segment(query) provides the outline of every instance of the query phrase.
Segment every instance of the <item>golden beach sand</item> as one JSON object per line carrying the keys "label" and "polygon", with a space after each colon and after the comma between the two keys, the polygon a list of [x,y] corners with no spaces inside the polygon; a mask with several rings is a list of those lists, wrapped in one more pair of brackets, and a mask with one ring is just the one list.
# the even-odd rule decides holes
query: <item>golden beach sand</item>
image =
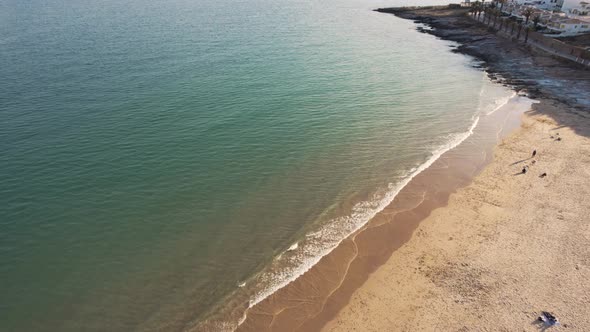
{"label": "golden beach sand", "polygon": [[[590,123],[587,114],[581,114],[553,101],[543,101],[524,115],[521,128],[504,139],[494,150],[494,159],[470,184],[451,195],[447,205],[436,209],[417,227],[410,240],[392,254],[386,263],[369,276],[367,281],[353,293],[347,305],[322,329],[327,332],[346,331],[537,331],[543,328],[536,320],[542,310],[554,313],[562,324],[557,328],[569,331],[590,331]],[[526,164],[529,168],[527,174],[518,174]],[[538,151],[535,158],[530,158],[534,149]]]}

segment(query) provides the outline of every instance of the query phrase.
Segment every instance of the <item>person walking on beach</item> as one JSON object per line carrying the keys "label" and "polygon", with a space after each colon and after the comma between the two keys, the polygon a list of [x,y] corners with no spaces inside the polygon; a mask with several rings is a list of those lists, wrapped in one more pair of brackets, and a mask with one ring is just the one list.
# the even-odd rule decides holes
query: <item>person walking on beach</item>
{"label": "person walking on beach", "polygon": [[534,158],[536,156],[537,152],[535,149],[532,153],[532,158]]}

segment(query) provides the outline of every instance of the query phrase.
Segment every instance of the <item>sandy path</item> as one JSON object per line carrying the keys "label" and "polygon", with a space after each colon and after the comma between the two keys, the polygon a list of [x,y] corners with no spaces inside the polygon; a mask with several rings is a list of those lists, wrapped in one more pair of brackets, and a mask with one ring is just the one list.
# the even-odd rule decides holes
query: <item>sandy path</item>
{"label": "sandy path", "polygon": [[[523,117],[523,127],[496,147],[494,161],[467,187],[452,195],[448,206],[437,209],[419,226],[411,240],[393,254],[386,264],[379,268],[360,289],[356,290],[347,306],[324,327],[323,331],[536,331],[543,328],[534,322],[541,310],[552,311],[560,320],[563,326],[555,328],[571,331],[590,331],[590,123],[587,117],[566,111],[564,105],[544,101]],[[514,175],[525,165],[530,165],[528,174]],[[529,158],[533,149],[538,151],[535,164]],[[545,179],[538,176],[545,172],[549,175]],[[562,139],[556,142],[557,132]]]}

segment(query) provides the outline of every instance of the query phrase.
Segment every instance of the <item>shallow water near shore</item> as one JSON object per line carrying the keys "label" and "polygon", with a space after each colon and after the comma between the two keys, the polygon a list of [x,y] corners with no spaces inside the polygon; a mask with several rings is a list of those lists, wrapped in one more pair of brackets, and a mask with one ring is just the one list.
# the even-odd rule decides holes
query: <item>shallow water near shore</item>
{"label": "shallow water near shore", "polygon": [[[380,210],[365,224],[357,231],[339,243],[337,247],[299,278],[288,284],[248,310],[245,318],[239,326],[237,331],[318,331],[338,313],[348,302],[354,291],[364,283],[371,274],[411,237],[418,224],[437,208],[445,206],[452,193],[465,186],[492,160],[492,148],[520,125],[520,118],[525,111],[529,110],[533,101],[525,97],[514,94],[478,117],[469,132],[462,136],[460,141],[447,147],[422,166],[406,181],[402,182],[399,190],[389,203]],[[383,285],[389,289],[396,285]]]}
{"label": "shallow water near shore", "polygon": [[370,11],[386,2],[272,2],[261,0],[250,2],[107,2],[0,3],[1,50],[0,115],[0,294],[0,330],[77,331],[179,330],[233,328],[242,317],[245,308],[257,303],[298,276],[383,209],[413,176],[471,135],[481,117],[492,113],[515,96],[511,90],[490,82],[468,57],[449,52],[453,44],[416,32],[414,23]]}

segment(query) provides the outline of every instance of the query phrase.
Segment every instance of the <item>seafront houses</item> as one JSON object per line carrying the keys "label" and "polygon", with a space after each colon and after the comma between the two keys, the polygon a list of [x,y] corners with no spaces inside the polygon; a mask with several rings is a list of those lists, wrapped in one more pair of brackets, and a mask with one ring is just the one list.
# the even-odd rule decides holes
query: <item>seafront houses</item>
{"label": "seafront houses", "polygon": [[564,5],[562,8],[563,11],[571,15],[579,15],[581,16],[590,15],[590,0],[565,0]]}
{"label": "seafront houses", "polygon": [[581,2],[580,2],[578,6],[574,7],[569,9],[568,12],[574,15],[578,15],[583,16],[589,15],[590,11],[590,3],[583,1]]}
{"label": "seafront houses", "polygon": [[529,18],[529,23],[533,24],[533,18],[538,16],[541,26],[549,26],[549,23],[553,21],[566,19],[567,18],[566,14],[558,10],[550,10],[542,9],[529,5],[520,5],[511,3],[505,8],[504,12],[511,16],[519,18],[524,21],[526,19],[524,15],[525,11],[532,9],[532,12]]}
{"label": "seafront houses", "polygon": [[[545,33],[551,34],[555,37],[575,36],[581,34],[590,33],[590,3],[585,1],[576,2],[580,0],[512,0],[503,6],[503,12],[521,21],[528,21],[530,25],[538,26]],[[527,20],[524,13],[529,12],[529,19]],[[538,18],[535,22],[532,18]],[[531,8],[534,12],[530,13]]]}
{"label": "seafront houses", "polygon": [[539,9],[553,11],[557,10],[561,10],[565,0],[513,0],[508,3],[518,6],[531,6]]}
{"label": "seafront houses", "polygon": [[[573,4],[571,0],[512,0],[501,5],[496,2],[489,5],[497,8],[502,8],[501,16],[517,22],[524,23],[538,32],[543,34],[547,34],[554,38],[557,37],[568,37],[583,34],[590,34],[590,2],[583,1]],[[474,2],[466,0],[460,4],[463,7],[471,6]],[[562,12],[562,6],[566,7]]]}
{"label": "seafront houses", "polygon": [[590,33],[590,22],[583,21],[579,19],[566,18],[566,19],[548,22],[548,28],[556,31],[561,33],[561,35],[566,36],[575,35],[583,33]]}

